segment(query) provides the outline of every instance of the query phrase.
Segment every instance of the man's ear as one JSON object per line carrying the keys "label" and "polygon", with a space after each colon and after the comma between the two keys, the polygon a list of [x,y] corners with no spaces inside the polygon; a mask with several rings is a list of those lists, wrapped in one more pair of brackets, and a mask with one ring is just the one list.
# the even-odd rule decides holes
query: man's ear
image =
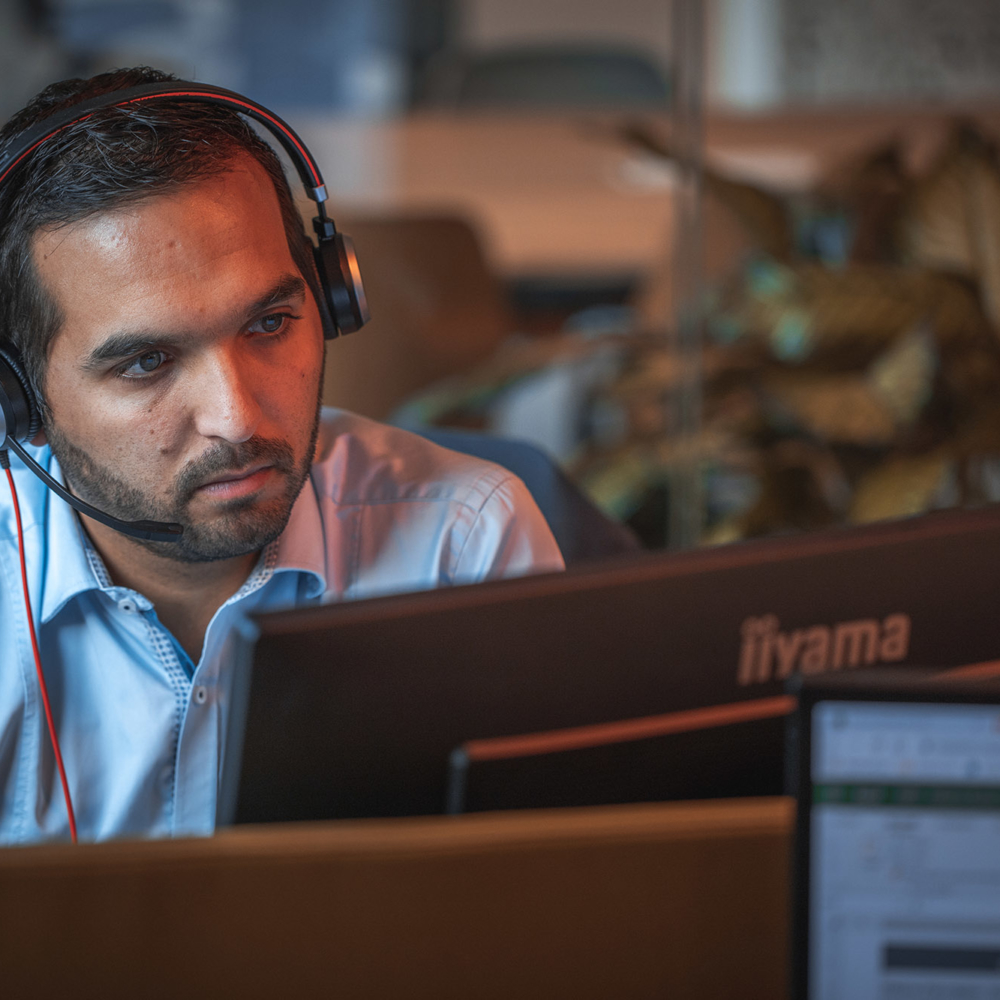
{"label": "man's ear", "polygon": [[47,436],[43,427],[31,438],[29,443],[33,446],[39,447],[45,445],[47,442]]}

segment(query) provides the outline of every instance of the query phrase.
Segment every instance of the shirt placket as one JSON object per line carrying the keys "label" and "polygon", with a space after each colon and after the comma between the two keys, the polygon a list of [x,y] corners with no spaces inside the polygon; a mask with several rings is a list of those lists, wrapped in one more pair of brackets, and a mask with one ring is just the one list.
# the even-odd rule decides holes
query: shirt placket
{"label": "shirt placket", "polygon": [[174,813],[173,834],[178,835],[206,835],[214,832],[221,754],[228,694],[222,683],[220,644],[238,611],[236,605],[247,605],[272,577],[277,559],[277,547],[273,543],[264,551],[255,569],[243,586],[216,611],[206,631],[203,654],[190,683],[182,714],[176,758],[176,780],[174,786]]}

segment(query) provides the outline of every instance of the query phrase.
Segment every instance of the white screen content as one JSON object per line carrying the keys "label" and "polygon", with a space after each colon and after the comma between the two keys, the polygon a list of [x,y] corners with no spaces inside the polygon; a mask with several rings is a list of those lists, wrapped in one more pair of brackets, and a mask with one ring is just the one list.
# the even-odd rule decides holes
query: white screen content
{"label": "white screen content", "polygon": [[812,712],[812,803],[810,852],[809,997],[820,1000],[1000,1000],[1000,710],[999,706],[830,701],[817,704]]}

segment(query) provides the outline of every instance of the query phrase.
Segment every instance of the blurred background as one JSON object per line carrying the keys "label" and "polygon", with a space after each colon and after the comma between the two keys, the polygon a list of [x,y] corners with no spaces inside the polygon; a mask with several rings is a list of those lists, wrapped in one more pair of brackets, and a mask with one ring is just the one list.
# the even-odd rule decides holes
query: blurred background
{"label": "blurred background", "polygon": [[303,136],[323,167],[339,227],[355,237],[374,316],[369,328],[329,346],[326,401],[423,431],[479,432],[536,446],[609,521],[625,525],[646,548],[684,547],[875,520],[1000,499],[1000,15],[995,0],[379,0],[0,0],[0,116],[5,118],[51,80],[142,63],[243,92],[286,118]]}

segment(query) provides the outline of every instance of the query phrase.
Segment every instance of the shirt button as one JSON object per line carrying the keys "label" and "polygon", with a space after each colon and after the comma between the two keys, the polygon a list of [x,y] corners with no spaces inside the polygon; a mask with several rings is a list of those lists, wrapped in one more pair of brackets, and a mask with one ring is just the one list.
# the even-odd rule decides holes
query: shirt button
{"label": "shirt button", "polygon": [[208,699],[208,695],[207,688],[203,686],[196,686],[193,691],[193,697],[195,702],[200,705],[205,704]]}
{"label": "shirt button", "polygon": [[127,614],[135,614],[138,610],[138,606],[135,600],[126,596],[118,601],[118,606],[121,611]]}

